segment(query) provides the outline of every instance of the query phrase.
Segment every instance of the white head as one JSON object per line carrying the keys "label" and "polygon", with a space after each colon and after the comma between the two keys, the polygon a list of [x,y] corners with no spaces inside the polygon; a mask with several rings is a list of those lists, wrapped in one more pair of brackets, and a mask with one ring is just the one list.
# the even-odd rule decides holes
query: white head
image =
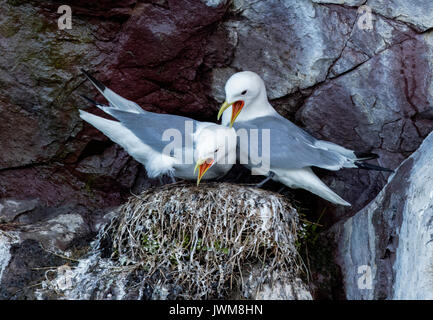
{"label": "white head", "polygon": [[226,83],[225,88],[226,100],[220,109],[218,116],[218,120],[226,109],[232,106],[232,114],[230,122],[230,127],[232,126],[237,117],[244,107],[246,108],[259,98],[264,98],[267,102],[266,90],[264,82],[256,73],[249,71],[244,71],[233,74]]}
{"label": "white head", "polygon": [[199,169],[197,181],[197,185],[199,184],[201,179],[208,169],[215,165],[233,165],[236,161],[236,150],[237,138],[235,130],[232,128],[225,127],[220,125],[211,125],[198,131],[195,140],[195,154],[196,164],[194,172]]}

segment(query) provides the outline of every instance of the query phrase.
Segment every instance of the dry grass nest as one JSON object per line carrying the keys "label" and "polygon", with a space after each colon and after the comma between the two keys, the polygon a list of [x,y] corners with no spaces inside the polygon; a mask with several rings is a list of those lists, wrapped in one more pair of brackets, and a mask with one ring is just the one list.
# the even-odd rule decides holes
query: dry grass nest
{"label": "dry grass nest", "polygon": [[120,212],[104,230],[104,234],[110,238],[112,243],[112,253],[111,258],[126,266],[144,270],[143,276],[151,289],[175,293],[172,298],[196,299],[229,298],[235,291],[243,293],[245,280],[252,274],[252,270],[259,271],[257,291],[263,283],[273,283],[276,273],[285,280],[298,276],[301,271],[299,256],[296,249],[298,222],[297,212],[285,198],[275,193],[248,186],[236,185],[224,183],[205,183],[197,187],[191,184],[179,184],[169,185],[145,191],[141,195],[133,197],[121,207]]}

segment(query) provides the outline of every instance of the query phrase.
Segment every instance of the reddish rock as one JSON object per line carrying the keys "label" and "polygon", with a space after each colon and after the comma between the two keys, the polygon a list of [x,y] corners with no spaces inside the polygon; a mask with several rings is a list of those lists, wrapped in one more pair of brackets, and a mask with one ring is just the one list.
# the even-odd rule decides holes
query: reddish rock
{"label": "reddish rock", "polygon": [[[2,153],[0,157],[0,199],[11,198],[18,200],[38,199],[38,206],[19,218],[21,222],[33,222],[64,213],[77,212],[89,217],[97,210],[118,205],[128,196],[136,181],[141,185],[152,185],[145,181],[145,174],[139,168],[139,164],[97,130],[82,122],[78,115],[78,108],[86,108],[86,104],[79,95],[97,96],[97,92],[88,82],[83,85],[84,77],[78,68],[87,69],[120,94],[139,103],[147,110],[209,118],[213,113],[207,93],[208,89],[201,81],[200,69],[204,59],[208,37],[227,10],[227,5],[212,7],[199,0],[176,1],[106,1],[91,3],[83,1],[66,1],[61,3],[71,5],[73,29],[69,30],[58,30],[57,25],[59,2],[47,2],[29,4],[18,2],[6,2],[0,17],[0,50],[4,53],[0,58],[0,67],[9,71],[0,73],[0,111],[2,115],[0,146]],[[99,113],[92,107],[92,112]]]}

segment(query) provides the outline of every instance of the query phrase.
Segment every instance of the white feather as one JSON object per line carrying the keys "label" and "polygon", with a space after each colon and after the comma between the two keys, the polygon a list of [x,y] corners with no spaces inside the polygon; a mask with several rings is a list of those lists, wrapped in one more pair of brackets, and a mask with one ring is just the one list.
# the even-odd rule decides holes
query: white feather
{"label": "white feather", "polygon": [[307,167],[302,169],[286,170],[274,170],[275,176],[274,180],[278,181],[286,185],[291,188],[301,188],[309,191],[335,204],[346,206],[351,206],[351,204],[343,199],[322,182],[314,173],[310,167]]}
{"label": "white feather", "polygon": [[147,145],[128,129],[123,126],[120,122],[106,119],[89,113],[82,110],[80,110],[80,117],[84,120],[92,125],[103,133],[114,142],[118,144],[123,148],[139,162],[144,165],[149,177],[153,178],[165,174],[170,174],[173,170],[173,166],[175,162],[174,158],[165,155],[157,152]]}

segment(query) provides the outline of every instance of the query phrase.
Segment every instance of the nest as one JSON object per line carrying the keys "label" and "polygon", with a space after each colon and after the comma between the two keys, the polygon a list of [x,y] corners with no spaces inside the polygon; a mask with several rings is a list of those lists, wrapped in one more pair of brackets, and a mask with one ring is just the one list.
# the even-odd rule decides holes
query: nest
{"label": "nest", "polygon": [[301,270],[296,247],[298,223],[297,212],[286,199],[277,194],[252,187],[220,183],[207,183],[197,187],[190,184],[176,184],[146,191],[140,195],[133,197],[121,207],[119,215],[114,218],[104,231],[104,236],[111,239],[112,247],[111,258],[122,265],[139,270],[143,281],[153,293],[152,298],[203,299],[228,298],[236,291],[244,298],[248,298],[246,279],[254,272],[254,286],[258,291],[262,284],[275,281],[275,274],[286,279],[295,278]]}

